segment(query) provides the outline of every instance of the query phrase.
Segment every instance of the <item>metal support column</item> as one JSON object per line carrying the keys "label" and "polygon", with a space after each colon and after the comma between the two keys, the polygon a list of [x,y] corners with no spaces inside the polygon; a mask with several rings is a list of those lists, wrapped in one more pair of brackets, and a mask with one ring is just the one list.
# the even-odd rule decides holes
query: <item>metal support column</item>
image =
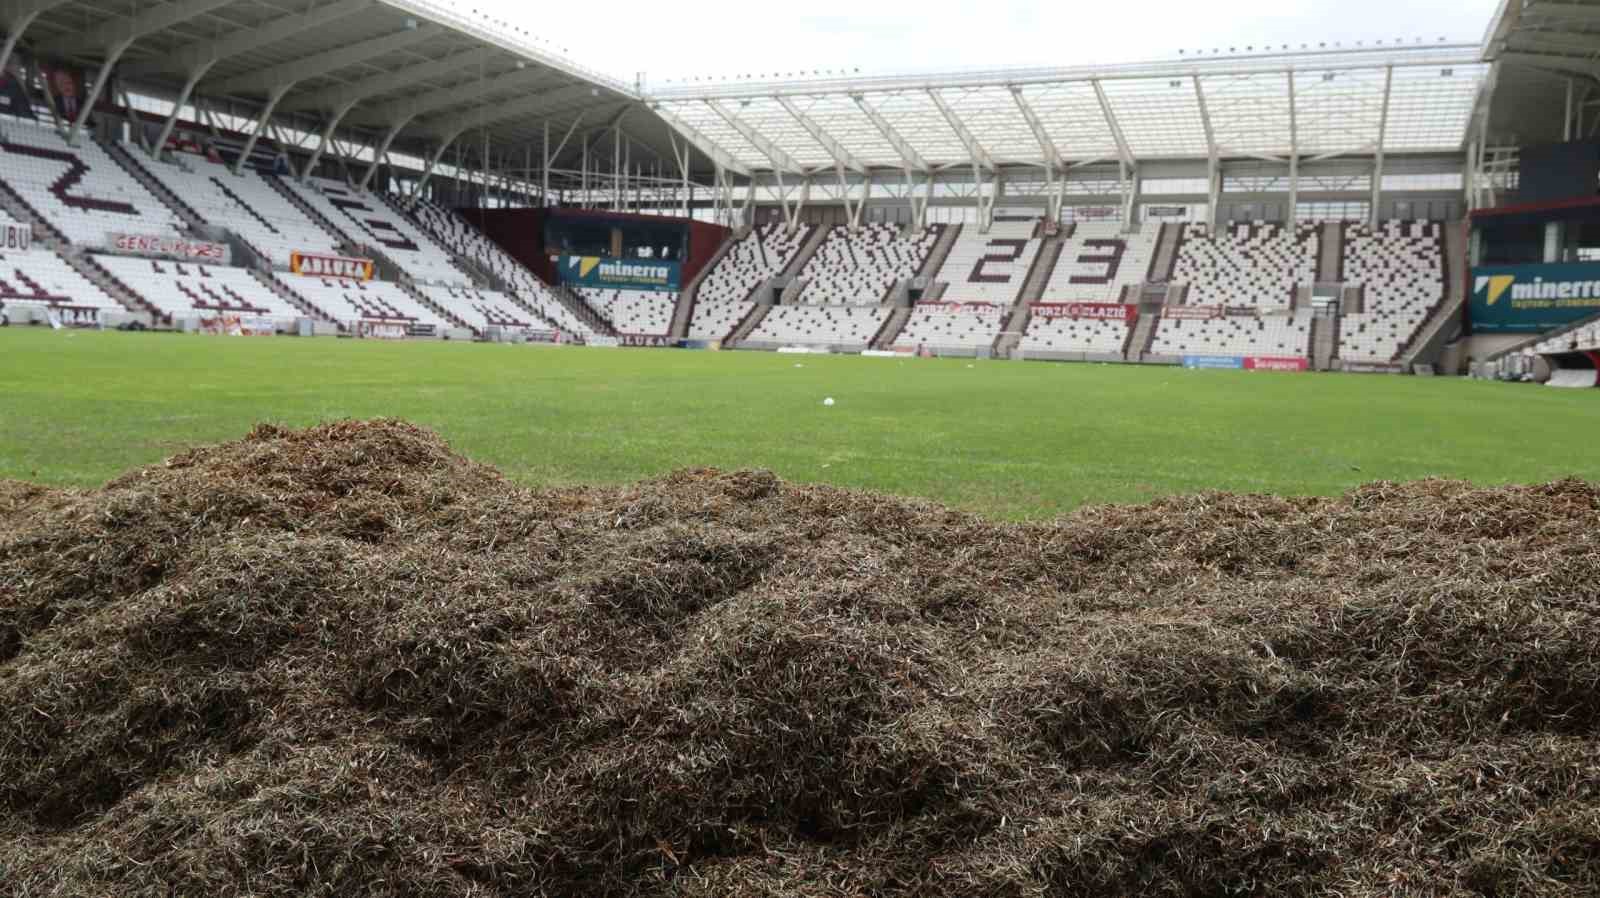
{"label": "metal support column", "polygon": [[79,134],[110,79],[112,71],[120,58],[132,44],[135,38],[129,37],[120,41],[108,50],[106,58],[102,64],[87,97],[83,98],[83,102],[67,136],[67,143],[72,146],[77,146]]}
{"label": "metal support column", "polygon": [[235,176],[240,173],[267,127],[267,125],[281,100],[293,86],[293,81],[274,88],[269,97],[269,101],[258,120],[252,133],[233,168]]}
{"label": "metal support column", "polygon": [[174,129],[183,107],[187,103],[199,81],[209,70],[216,60],[212,59],[200,65],[189,74],[169,116],[164,123],[159,137],[153,147],[153,158],[159,159]]}

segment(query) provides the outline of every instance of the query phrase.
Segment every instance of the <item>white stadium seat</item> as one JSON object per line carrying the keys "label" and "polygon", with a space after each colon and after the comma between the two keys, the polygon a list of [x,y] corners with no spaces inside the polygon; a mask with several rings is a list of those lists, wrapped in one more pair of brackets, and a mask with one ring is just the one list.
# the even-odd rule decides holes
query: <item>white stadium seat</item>
{"label": "white stadium seat", "polygon": [[812,233],[813,225],[801,224],[792,234],[781,224],[769,224],[752,230],[747,236],[732,247],[700,284],[689,329],[689,336],[694,339],[721,339],[726,337],[749,312],[753,304],[752,294],[760,285],[781,273],[790,263]]}
{"label": "white stadium seat", "polygon": [[1363,313],[1342,315],[1339,358],[1348,361],[1393,364],[1445,295],[1441,224],[1428,222],[1385,221],[1375,230],[1366,225],[1346,223],[1344,235],[1344,283],[1361,288],[1364,300]]}
{"label": "white stadium seat", "polygon": [[109,155],[106,150],[85,135],[77,146],[70,146],[51,126],[8,117],[0,128],[0,179],[73,244],[98,249],[107,247],[111,234],[124,233],[156,236],[173,235],[187,230],[183,222]]}
{"label": "white stadium seat", "polygon": [[442,246],[378,195],[358,193],[344,183],[320,178],[308,178],[304,186],[286,178],[282,182],[336,226],[341,228],[357,243],[370,245],[389,258],[414,280],[420,283],[471,286],[471,280]]}
{"label": "white stadium seat", "polygon": [[876,305],[885,302],[895,283],[916,277],[941,232],[942,226],[937,225],[904,236],[898,227],[886,224],[870,224],[853,233],[845,225],[833,228],[816,253],[807,263],[799,277],[808,282],[798,298],[800,302],[825,305]]}
{"label": "white stadium seat", "polygon": [[1133,234],[1122,233],[1120,223],[1086,222],[1075,225],[1071,236],[1066,239],[1058,262],[1042,293],[1042,302],[1118,303],[1125,287],[1145,283],[1162,230],[1158,225],[1148,224]]}
{"label": "white stadium seat", "polygon": [[639,335],[664,335],[669,332],[676,307],[678,294],[674,292],[665,292],[582,288],[575,291],[620,333]]}
{"label": "white stadium seat", "polygon": [[1321,225],[1303,222],[1295,227],[1259,222],[1230,224],[1214,234],[1206,224],[1185,224],[1171,282],[1189,286],[1185,304],[1286,309],[1293,303],[1296,289],[1315,284],[1320,244]]}
{"label": "white stadium seat", "polygon": [[997,305],[986,307],[968,305],[956,307],[937,303],[923,303],[914,308],[902,332],[896,341],[896,345],[961,350],[978,350],[991,347],[999,334],[1001,321],[1007,309]]}
{"label": "white stadium seat", "polygon": [[255,279],[245,269],[223,266],[212,266],[125,256],[99,255],[94,259],[119,281],[170,318],[236,313],[289,321],[304,317],[304,313]]}
{"label": "white stadium seat", "polygon": [[788,343],[798,345],[824,345],[855,349],[867,346],[880,329],[890,313],[890,309],[874,306],[828,306],[802,304],[777,306],[771,309],[758,327],[754,329],[748,339],[753,342]]}
{"label": "white stadium seat", "polygon": [[1036,222],[995,221],[989,234],[980,234],[976,226],[968,226],[962,231],[935,280],[949,284],[943,299],[953,302],[987,302],[1009,307],[1018,298],[1043,242],[1035,237]]}

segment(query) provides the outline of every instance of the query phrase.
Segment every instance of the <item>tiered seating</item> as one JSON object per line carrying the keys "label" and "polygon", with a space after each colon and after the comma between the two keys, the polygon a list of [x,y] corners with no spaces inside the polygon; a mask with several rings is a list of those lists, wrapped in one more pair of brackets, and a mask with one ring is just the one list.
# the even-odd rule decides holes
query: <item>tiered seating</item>
{"label": "tiered seating", "polygon": [[974,227],[965,228],[957,240],[935,280],[950,284],[944,298],[954,302],[986,302],[1009,306],[1018,296],[1041,246],[1041,240],[1033,238],[1037,225],[1032,222],[994,222],[989,234],[982,234]]}
{"label": "tiered seating", "polygon": [[1593,351],[1600,350],[1600,321],[1577,327],[1567,329],[1543,340],[1531,348],[1530,354],[1557,354],[1578,351]]}
{"label": "tiered seating", "polygon": [[1307,311],[1289,315],[1281,314],[1256,317],[1232,317],[1203,320],[1163,318],[1159,323],[1151,351],[1155,354],[1172,356],[1197,355],[1280,357],[1306,358],[1310,356],[1311,327],[1315,313]]}
{"label": "tiered seating", "polygon": [[1382,223],[1376,231],[1363,224],[1347,223],[1344,227],[1344,279],[1347,286],[1361,286],[1364,294],[1364,313],[1342,315],[1339,356],[1343,360],[1379,363],[1393,363],[1444,296],[1442,228],[1438,223],[1390,221]]}
{"label": "tiered seating", "polygon": [[0,254],[0,308],[18,305],[43,306],[67,306],[121,310],[120,304],[54,253],[43,250]]}
{"label": "tiered seating", "polygon": [[1297,288],[1315,283],[1320,242],[1320,224],[1302,223],[1292,228],[1261,222],[1230,224],[1214,235],[1206,224],[1186,223],[1174,270],[1173,282],[1190,286],[1186,301],[1189,305],[1221,305],[1270,309],[1290,307]]}
{"label": "tiered seating", "polygon": [[491,291],[435,285],[419,285],[418,289],[431,300],[480,332],[492,326],[516,329],[548,330],[554,327],[552,323],[530,314],[505,294]]}
{"label": "tiered seating", "polygon": [[1058,263],[1044,289],[1042,299],[1047,302],[1087,302],[1118,303],[1125,287],[1144,283],[1155,254],[1161,230],[1158,225],[1151,224],[1132,234],[1123,234],[1119,223],[1088,222],[1076,225],[1072,234],[1065,242]]}
{"label": "tiered seating", "polygon": [[854,234],[845,225],[833,228],[812,259],[808,261],[799,277],[809,282],[799,296],[799,302],[827,305],[875,305],[885,302],[894,283],[915,277],[939,237],[942,226],[936,225],[904,237],[897,226],[872,223]]}
{"label": "tiered seating", "polygon": [[939,303],[927,303],[916,306],[896,343],[900,344],[951,349],[979,349],[992,346],[999,333],[1004,308],[998,305],[986,308],[979,306],[963,306],[958,309]]}
{"label": "tiered seating", "polygon": [[276,267],[287,269],[293,251],[338,255],[338,241],[277,191],[252,169],[247,168],[237,177],[224,165],[208,161],[203,157],[185,154],[180,165],[138,160],[151,174],[210,224],[229,228]]}
{"label": "tiered seating", "polygon": [[346,231],[356,243],[372,244],[417,282],[470,287],[471,282],[445,249],[382,199],[374,195],[360,195],[343,183],[324,179],[311,178],[303,185],[287,180],[282,182],[328,219]]}
{"label": "tiered seating", "polygon": [[346,279],[291,277],[283,279],[283,283],[313,306],[343,326],[359,320],[372,321],[416,323],[434,326],[442,330],[448,327],[447,323],[392,283],[373,281],[364,283]]}
{"label": "tiered seating", "polygon": [[244,269],[222,266],[208,266],[123,256],[99,255],[95,260],[116,278],[170,318],[213,315],[220,312],[235,313],[288,320],[304,317],[304,313],[257,281]]}
{"label": "tiered seating", "polygon": [[811,234],[813,226],[802,224],[791,235],[782,224],[770,224],[755,229],[728,252],[699,286],[688,336],[695,339],[722,339],[749,313],[751,293],[760,285],[783,271]]}
{"label": "tiered seating", "polygon": [[420,200],[415,209],[417,222],[444,247],[457,254],[468,258],[508,283],[520,294],[542,291],[546,286],[526,266],[509,255],[477,228],[455,213],[427,200]]}
{"label": "tiered seating", "polygon": [[577,291],[587,304],[613,325],[620,334],[663,335],[669,333],[678,298],[678,293],[628,290],[608,290],[584,288]]}
{"label": "tiered seating", "polygon": [[123,233],[161,235],[182,231],[183,222],[110,157],[106,150],[85,137],[77,147],[70,146],[50,126],[8,118],[3,127],[4,140],[0,140],[0,179],[73,243],[98,248],[106,246],[108,234]]}
{"label": "tiered seating", "polygon": [[1026,352],[1122,354],[1131,326],[1123,319],[1077,319],[1065,317],[1047,318],[1034,314],[1019,345]]}
{"label": "tiered seating", "polygon": [[758,327],[753,330],[748,339],[753,342],[765,342],[837,346],[851,348],[868,346],[891,312],[888,308],[868,306],[820,306],[808,305],[780,305],[771,309]]}

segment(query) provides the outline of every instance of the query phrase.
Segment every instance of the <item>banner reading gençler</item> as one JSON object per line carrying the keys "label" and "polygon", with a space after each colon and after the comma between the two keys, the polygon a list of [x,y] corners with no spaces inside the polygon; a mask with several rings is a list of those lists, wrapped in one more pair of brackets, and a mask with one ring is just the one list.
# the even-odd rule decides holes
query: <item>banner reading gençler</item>
{"label": "banner reading gen\u00e7ler", "polygon": [[290,268],[295,275],[318,277],[347,278],[362,281],[371,281],[374,275],[374,262],[370,259],[351,258],[307,253],[296,251],[291,253]]}
{"label": "banner reading gen\u00e7ler", "polygon": [[190,239],[176,236],[142,235],[117,233],[108,235],[108,247],[114,252],[161,256],[182,261],[193,261],[197,263],[227,265],[231,260],[231,248],[226,244]]}
{"label": "banner reading gen\u00e7ler", "polygon": [[1099,303],[1037,303],[1030,305],[1033,316],[1045,320],[1063,318],[1105,320],[1122,320],[1129,323],[1136,321],[1139,315],[1138,306],[1123,304]]}

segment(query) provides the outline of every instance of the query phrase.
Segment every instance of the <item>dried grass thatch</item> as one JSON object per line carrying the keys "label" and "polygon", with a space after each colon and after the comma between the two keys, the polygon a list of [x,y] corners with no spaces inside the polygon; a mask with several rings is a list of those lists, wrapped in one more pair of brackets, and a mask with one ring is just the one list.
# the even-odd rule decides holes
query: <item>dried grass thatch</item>
{"label": "dried grass thatch", "polygon": [[1600,893],[1600,492],[1579,482],[1489,490],[1457,483],[1375,484],[1334,500],[1208,495],[1082,512],[1054,525],[1001,525],[920,503],[779,482],[767,473],[688,471],[626,489],[523,492],[408,424],[375,421],[295,432],[263,427],[239,443],[199,450],[82,494],[0,484],[0,889],[9,895],[914,896],[1591,896]]}

